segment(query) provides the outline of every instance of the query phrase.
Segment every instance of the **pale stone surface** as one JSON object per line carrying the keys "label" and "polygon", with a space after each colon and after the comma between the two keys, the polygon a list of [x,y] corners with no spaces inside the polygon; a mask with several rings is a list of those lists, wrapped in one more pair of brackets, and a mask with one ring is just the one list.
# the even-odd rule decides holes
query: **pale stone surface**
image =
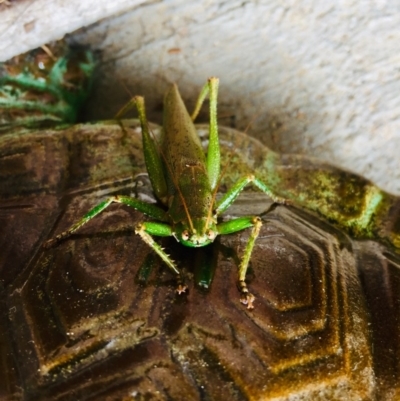
{"label": "pale stone surface", "polygon": [[44,44],[49,41],[62,39],[64,35],[82,27],[114,14],[125,11],[143,2],[143,0],[108,0],[104,1],[94,0],[0,0],[0,61],[4,61],[14,56],[25,52]]}
{"label": "pale stone surface", "polygon": [[[392,1],[344,0],[339,2],[319,0],[259,1],[200,1],[170,0],[146,3],[134,8],[137,2],[119,1],[130,5],[126,11],[75,34],[72,39],[80,43],[88,43],[101,52],[97,83],[92,104],[88,111],[90,117],[112,117],[129,98],[128,92],[145,95],[151,120],[160,120],[162,94],[170,81],[178,82],[184,98],[192,104],[204,80],[211,75],[220,77],[220,109],[221,123],[242,129],[254,122],[249,132],[277,151],[312,155],[364,175],[391,192],[400,193],[400,3]],[[7,32],[2,28],[1,45]],[[92,5],[93,13],[102,7]],[[46,26],[53,21],[49,15]],[[52,1],[36,0],[48,4]]]}

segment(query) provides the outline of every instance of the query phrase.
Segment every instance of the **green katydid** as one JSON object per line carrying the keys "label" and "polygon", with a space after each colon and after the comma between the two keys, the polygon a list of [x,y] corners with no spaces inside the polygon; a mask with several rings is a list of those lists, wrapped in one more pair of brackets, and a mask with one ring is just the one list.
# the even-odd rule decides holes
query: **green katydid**
{"label": "green katydid", "polygon": [[[204,85],[197,101],[193,115],[189,115],[175,84],[165,96],[163,130],[159,143],[150,135],[143,98],[138,96],[133,98],[119,114],[124,113],[128,108],[136,106],[141,124],[144,156],[147,169],[154,192],[162,207],[128,196],[113,196],[95,206],[81,219],[56,237],[45,242],[44,246],[49,247],[70,235],[115,202],[127,205],[157,221],[145,221],[135,226],[135,231],[161,258],[176,275],[178,282],[177,292],[182,293],[187,289],[182,280],[181,273],[176,264],[152,236],[172,236],[183,245],[190,247],[203,247],[213,242],[218,235],[231,234],[251,227],[251,232],[239,268],[238,283],[241,295],[240,300],[249,309],[253,308],[254,297],[248,290],[245,280],[251,255],[262,224],[261,219],[257,216],[242,217],[223,222],[218,222],[218,217],[229,208],[247,184],[252,183],[258,188],[266,193],[276,202],[284,201],[273,195],[267,186],[253,175],[246,176],[239,180],[221,199],[217,200],[216,195],[220,178],[220,152],[217,123],[217,96],[219,80],[213,77]],[[208,94],[210,107],[209,142],[207,155],[205,155],[193,122]]]}

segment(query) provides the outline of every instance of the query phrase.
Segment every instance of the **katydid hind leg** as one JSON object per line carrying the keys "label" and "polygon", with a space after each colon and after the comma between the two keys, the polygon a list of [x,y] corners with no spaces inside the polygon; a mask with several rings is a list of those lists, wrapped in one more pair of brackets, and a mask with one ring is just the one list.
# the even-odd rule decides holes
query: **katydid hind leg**
{"label": "katydid hind leg", "polygon": [[137,96],[133,98],[121,109],[116,118],[121,118],[126,112],[135,107],[136,107],[142,131],[142,140],[144,157],[146,166],[153,189],[156,196],[160,200],[165,204],[167,195],[167,184],[165,179],[163,162],[154,138],[151,137],[149,130],[149,125],[147,120],[144,99],[142,96]]}
{"label": "katydid hind leg", "polygon": [[207,154],[207,170],[210,182],[211,188],[213,191],[219,183],[220,175],[220,151],[218,131],[217,116],[217,102],[218,86],[219,82],[217,78],[212,78],[209,80],[210,92],[210,112],[209,135],[209,144]]}
{"label": "katydid hind leg", "polygon": [[207,154],[207,170],[212,191],[218,185],[220,173],[220,151],[217,118],[217,102],[219,79],[214,77],[211,77],[201,90],[199,97],[196,103],[195,109],[191,116],[192,120],[196,118],[208,93],[209,95],[209,111],[210,115],[209,132],[209,144]]}
{"label": "katydid hind leg", "polygon": [[[210,80],[207,80],[206,85],[205,83],[203,87],[201,90],[195,105],[194,111],[192,112],[191,117],[192,121],[194,121],[197,117],[206,98],[210,91]],[[216,78],[212,78],[217,80],[219,80]]]}

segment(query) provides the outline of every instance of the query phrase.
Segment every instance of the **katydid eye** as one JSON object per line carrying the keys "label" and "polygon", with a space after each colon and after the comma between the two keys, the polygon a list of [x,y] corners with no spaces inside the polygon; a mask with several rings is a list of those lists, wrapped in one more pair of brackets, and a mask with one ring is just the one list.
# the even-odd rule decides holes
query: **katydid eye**
{"label": "katydid eye", "polygon": [[215,231],[211,230],[208,230],[206,234],[208,239],[210,240],[214,240],[216,236],[216,235]]}
{"label": "katydid eye", "polygon": [[189,232],[186,230],[182,232],[182,238],[185,242],[186,241],[189,239]]}

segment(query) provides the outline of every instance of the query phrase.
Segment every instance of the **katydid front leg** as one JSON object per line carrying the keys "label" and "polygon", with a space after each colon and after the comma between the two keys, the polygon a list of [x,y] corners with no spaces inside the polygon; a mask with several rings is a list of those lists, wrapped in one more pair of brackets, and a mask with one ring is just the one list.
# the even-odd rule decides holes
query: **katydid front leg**
{"label": "katydid front leg", "polygon": [[[59,242],[68,237],[99,214],[113,203],[121,203],[133,208],[159,221],[167,221],[165,211],[156,206],[128,196],[112,196],[94,207],[77,222],[68,229],[55,237],[47,241],[43,245],[44,248],[49,248]],[[186,290],[186,287],[183,283],[181,273],[175,263],[159,244],[154,241],[150,234],[164,237],[173,235],[171,226],[165,223],[147,222],[139,223],[135,228],[135,233],[139,235],[161,258],[167,265],[177,276],[178,285],[177,292],[180,294]]]}
{"label": "katydid front leg", "polygon": [[[234,219],[218,225],[218,230],[220,235],[233,233],[252,227],[252,230],[239,268],[238,277],[238,284],[241,295],[240,301],[247,306],[248,309],[254,309],[253,303],[256,298],[249,291],[245,280],[248,267],[255,242],[259,234],[262,225],[261,218],[253,216]],[[264,192],[273,199],[274,203],[286,203],[285,198],[276,197],[270,189],[261,181],[253,175],[249,175],[239,180],[218,202],[215,211],[216,215],[219,215],[228,209],[248,184],[252,183],[258,188]]]}
{"label": "katydid front leg", "polygon": [[187,287],[183,282],[182,276],[176,265],[176,264],[160,245],[156,242],[150,234],[157,236],[173,236],[172,228],[169,225],[155,222],[144,222],[137,225],[135,229],[135,233],[139,235],[143,240],[147,244],[154,250],[167,265],[177,276],[177,282],[178,286],[176,290],[178,294],[184,293],[186,291]]}
{"label": "katydid front leg", "polygon": [[258,236],[262,225],[262,221],[259,217],[254,216],[250,217],[243,217],[224,222],[218,225],[218,231],[220,235],[229,234],[241,231],[252,226],[252,230],[248,241],[239,267],[238,278],[238,286],[241,294],[240,301],[247,306],[248,309],[253,309],[254,307],[253,303],[255,299],[254,295],[249,292],[245,279],[249,263],[255,242]]}

